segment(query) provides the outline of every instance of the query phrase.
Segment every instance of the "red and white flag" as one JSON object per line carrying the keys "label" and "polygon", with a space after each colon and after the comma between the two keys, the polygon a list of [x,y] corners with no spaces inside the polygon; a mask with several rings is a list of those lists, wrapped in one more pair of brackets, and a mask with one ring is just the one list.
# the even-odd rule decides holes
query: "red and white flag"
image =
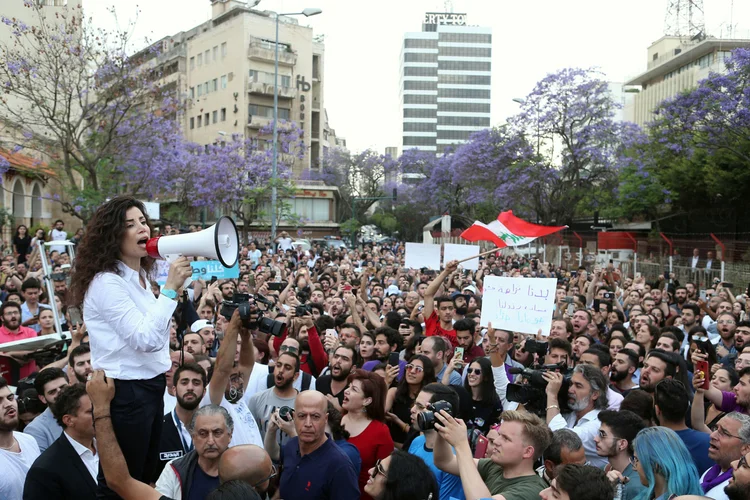
{"label": "red and white flag", "polygon": [[567,228],[569,226],[543,226],[527,222],[513,215],[512,211],[507,211],[499,214],[498,219],[488,224],[477,221],[462,233],[461,237],[469,241],[491,241],[499,248],[511,246],[519,246],[528,244],[537,238],[551,234]]}

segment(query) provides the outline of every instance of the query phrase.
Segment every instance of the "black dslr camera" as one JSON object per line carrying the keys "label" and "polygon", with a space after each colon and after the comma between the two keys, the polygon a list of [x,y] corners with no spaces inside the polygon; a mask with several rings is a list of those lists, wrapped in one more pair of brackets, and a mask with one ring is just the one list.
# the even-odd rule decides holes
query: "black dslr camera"
{"label": "black dslr camera", "polygon": [[525,340],[524,347],[523,346],[524,351],[532,354],[537,353],[541,359],[547,354],[548,350],[548,342],[541,342],[530,338]]}
{"label": "black dslr camera", "polygon": [[279,418],[287,422],[291,422],[294,416],[294,409],[287,406],[282,406],[279,410]]}
{"label": "black dslr camera", "polygon": [[556,371],[563,374],[563,382],[557,397],[560,407],[560,413],[571,411],[567,405],[568,397],[568,392],[573,371],[567,368],[567,364],[561,363],[557,365],[544,365],[539,369],[523,369],[511,368],[510,372],[521,376],[525,383],[521,384],[508,383],[507,396],[508,401],[521,403],[529,411],[543,417],[546,413],[546,403],[547,399],[546,392],[547,381],[543,378],[543,373],[550,371]]}
{"label": "black dslr camera", "polygon": [[235,310],[238,310],[241,318],[243,327],[252,330],[258,330],[263,333],[270,334],[276,336],[281,336],[285,327],[285,323],[264,317],[264,311],[259,308],[257,304],[263,304],[266,308],[271,307],[275,304],[265,297],[259,294],[254,295],[242,293],[234,293],[232,299],[223,301],[221,305],[220,314],[228,320],[230,320]]}
{"label": "black dslr camera", "polygon": [[449,402],[443,401],[438,401],[428,405],[426,409],[417,415],[417,423],[420,430],[423,431],[430,430],[435,428],[435,420],[436,422],[435,414],[443,410],[452,416],[452,406]]}

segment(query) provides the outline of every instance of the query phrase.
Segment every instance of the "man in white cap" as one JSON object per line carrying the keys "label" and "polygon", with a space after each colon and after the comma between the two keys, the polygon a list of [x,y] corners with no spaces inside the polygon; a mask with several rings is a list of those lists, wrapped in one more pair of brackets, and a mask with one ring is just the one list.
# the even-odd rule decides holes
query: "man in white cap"
{"label": "man in white cap", "polygon": [[210,321],[203,319],[195,321],[191,326],[189,330],[193,333],[197,333],[203,338],[206,352],[211,358],[215,358],[218,350],[218,342],[216,342],[215,326]]}

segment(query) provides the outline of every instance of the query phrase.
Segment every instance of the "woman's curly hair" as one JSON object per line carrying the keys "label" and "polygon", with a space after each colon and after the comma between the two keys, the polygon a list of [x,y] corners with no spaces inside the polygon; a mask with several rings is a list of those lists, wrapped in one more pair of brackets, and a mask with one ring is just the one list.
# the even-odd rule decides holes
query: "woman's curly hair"
{"label": "woman's curly hair", "polygon": [[[138,208],[146,219],[146,224],[152,229],[144,204],[133,197],[121,196],[112,199],[99,207],[87,225],[82,241],[76,248],[76,256],[71,275],[71,282],[69,292],[69,306],[81,306],[84,300],[88,288],[95,276],[102,272],[118,272],[117,264],[121,257],[121,244],[126,228],[126,212],[132,207]],[[141,262],[141,267],[149,275],[156,261],[150,257],[142,257]]]}

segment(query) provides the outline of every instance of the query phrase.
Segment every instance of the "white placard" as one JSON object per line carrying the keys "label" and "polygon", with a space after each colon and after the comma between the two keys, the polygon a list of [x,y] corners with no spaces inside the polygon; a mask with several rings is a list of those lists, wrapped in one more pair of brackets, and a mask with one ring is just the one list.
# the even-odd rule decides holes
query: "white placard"
{"label": "white placard", "polygon": [[[446,243],[444,246],[444,264],[452,260],[460,260],[474,256],[478,256],[481,252],[479,245],[467,245]],[[463,262],[460,264],[464,269],[478,271],[479,257]]]}
{"label": "white placard", "polygon": [[412,269],[419,269],[424,268],[439,271],[441,263],[441,245],[434,244],[406,243],[405,267]]}
{"label": "white placard", "polygon": [[505,330],[532,334],[536,334],[540,328],[543,334],[548,336],[555,307],[554,302],[557,282],[556,278],[519,278],[488,276],[484,280],[483,301],[481,319],[481,325],[486,326],[491,322],[493,327]]}

